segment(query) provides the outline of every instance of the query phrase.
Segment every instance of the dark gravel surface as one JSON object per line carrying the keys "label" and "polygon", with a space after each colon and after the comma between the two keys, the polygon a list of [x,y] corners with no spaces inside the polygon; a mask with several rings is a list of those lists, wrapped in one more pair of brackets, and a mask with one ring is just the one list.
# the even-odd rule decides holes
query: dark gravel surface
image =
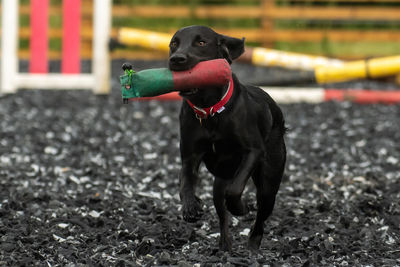
{"label": "dark gravel surface", "polygon": [[[232,217],[230,230],[234,240],[234,252],[230,254],[218,251],[218,220],[212,204],[212,177],[203,169],[199,195],[203,201],[205,214],[199,222],[192,224],[183,221],[178,193],[178,173],[180,168],[178,118],[180,102],[138,102],[122,105],[117,79],[120,62],[114,62],[114,89],[109,96],[96,96],[88,91],[21,91],[14,95],[0,98],[0,266],[152,266],[156,265],[207,266],[400,266],[400,105],[360,105],[349,103],[328,102],[316,105],[302,104],[281,105],[290,129],[286,137],[288,150],[287,177],[281,186],[273,214],[267,222],[266,231],[259,254],[252,254],[246,250],[247,233],[254,218],[255,194],[250,183],[244,195],[254,210],[245,217]],[[381,82],[346,83],[354,88],[392,89],[397,86]]]}

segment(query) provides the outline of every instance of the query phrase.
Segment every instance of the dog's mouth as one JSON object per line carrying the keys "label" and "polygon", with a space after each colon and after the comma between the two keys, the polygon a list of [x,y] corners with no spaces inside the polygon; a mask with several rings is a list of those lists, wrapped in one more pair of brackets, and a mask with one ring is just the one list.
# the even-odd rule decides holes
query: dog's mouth
{"label": "dog's mouth", "polygon": [[184,71],[188,70],[192,68],[192,66],[181,65],[177,64],[170,63],[169,65],[169,69],[172,71]]}
{"label": "dog's mouth", "polygon": [[168,66],[168,68],[172,71],[184,71],[192,69],[197,63],[195,62],[187,62],[183,64],[181,63],[176,63],[169,61]]}
{"label": "dog's mouth", "polygon": [[199,89],[195,88],[190,90],[180,91],[179,94],[180,96],[185,97],[191,96],[197,93],[199,91],[197,90]]}

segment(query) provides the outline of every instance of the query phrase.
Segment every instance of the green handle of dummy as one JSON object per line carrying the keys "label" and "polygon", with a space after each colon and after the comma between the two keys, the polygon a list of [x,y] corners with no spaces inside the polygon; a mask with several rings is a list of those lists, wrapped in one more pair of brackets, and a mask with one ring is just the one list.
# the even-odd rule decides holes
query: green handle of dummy
{"label": "green handle of dummy", "polygon": [[164,67],[159,69],[154,69],[144,70],[136,73],[131,70],[125,70],[125,74],[120,77],[122,96],[125,103],[125,99],[133,98],[146,97],[150,97],[155,96],[173,91],[174,85],[172,72]]}

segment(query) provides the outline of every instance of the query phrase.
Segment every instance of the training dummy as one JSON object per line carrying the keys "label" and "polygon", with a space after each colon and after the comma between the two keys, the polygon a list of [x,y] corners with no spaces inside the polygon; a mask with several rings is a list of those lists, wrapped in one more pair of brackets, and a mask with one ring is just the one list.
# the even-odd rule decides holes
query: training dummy
{"label": "training dummy", "polygon": [[127,63],[123,64],[124,75],[120,76],[121,90],[123,103],[127,103],[130,98],[150,97],[165,94],[174,91],[181,91],[190,90],[194,88],[201,89],[223,86],[229,83],[232,74],[229,63],[224,59],[214,59],[216,60],[203,61],[194,66],[192,69],[183,71],[171,71],[166,68],[150,69],[137,72],[133,71],[131,65]]}

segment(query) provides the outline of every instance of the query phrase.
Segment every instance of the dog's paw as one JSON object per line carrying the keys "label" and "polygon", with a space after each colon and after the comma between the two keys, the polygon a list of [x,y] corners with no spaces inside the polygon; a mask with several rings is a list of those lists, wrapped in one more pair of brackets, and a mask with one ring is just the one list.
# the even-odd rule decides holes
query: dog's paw
{"label": "dog's paw", "polygon": [[224,237],[222,234],[220,237],[219,244],[219,248],[221,251],[232,252],[232,243],[231,239],[227,236]]}
{"label": "dog's paw", "polygon": [[261,250],[259,250],[261,244],[262,236],[257,236],[255,237],[250,237],[248,241],[248,249],[253,252],[256,253],[257,253]]}
{"label": "dog's paw", "polygon": [[248,242],[248,249],[254,252],[260,251],[259,250],[261,243],[263,235],[263,233],[256,233],[253,228],[252,230],[250,233],[250,234]]}
{"label": "dog's paw", "polygon": [[188,222],[195,222],[199,220],[202,217],[203,211],[201,207],[201,204],[199,199],[194,199],[191,201],[189,201],[183,204],[182,211],[183,215],[183,219]]}

